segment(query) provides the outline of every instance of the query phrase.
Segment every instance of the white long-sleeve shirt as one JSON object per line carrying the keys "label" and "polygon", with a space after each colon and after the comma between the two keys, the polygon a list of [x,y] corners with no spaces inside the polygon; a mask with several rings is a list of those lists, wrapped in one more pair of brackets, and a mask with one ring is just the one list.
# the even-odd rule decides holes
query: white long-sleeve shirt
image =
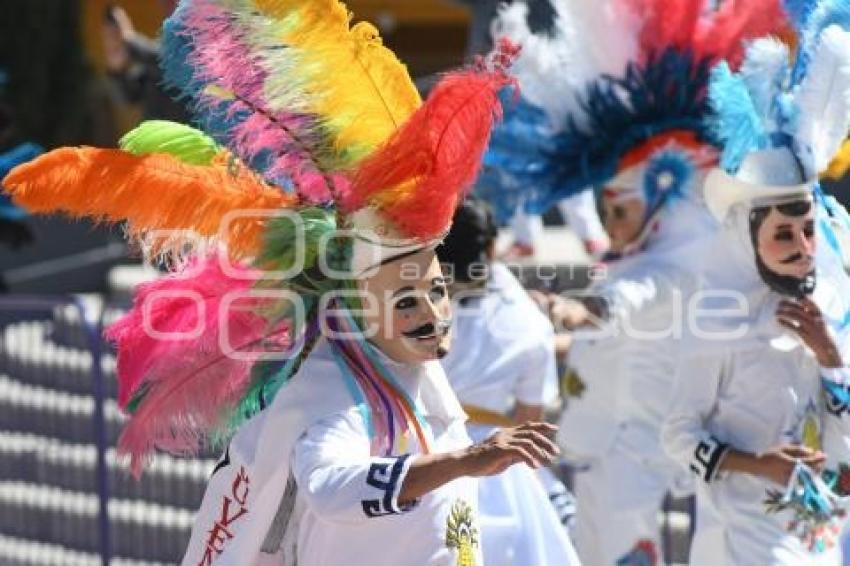
{"label": "white long-sleeve shirt", "polygon": [[[299,519],[297,544],[298,564],[325,565],[361,563],[378,564],[415,564],[456,565],[459,549],[446,546],[447,522],[454,508],[463,513],[466,524],[457,529],[477,529],[477,481],[469,477],[455,480],[424,496],[411,507],[400,507],[398,500],[400,489],[415,456],[374,457],[369,455],[369,441],[359,413],[355,408],[333,415],[311,426],[295,445],[292,470],[298,489],[298,502],[303,510]],[[431,425],[435,433],[435,451],[444,452],[465,447],[470,443],[462,421],[455,421],[447,426],[432,418]],[[479,547],[470,540],[468,549],[481,565]],[[411,447],[414,453],[421,452],[415,442]]]}
{"label": "white long-sleeve shirt", "polygon": [[554,331],[550,322],[532,301],[523,287],[503,264],[493,263],[491,269],[491,275],[486,294],[470,299],[454,306],[455,319],[451,352],[441,361],[460,402],[503,414],[511,410],[516,402],[531,405],[547,405],[556,400],[558,393],[556,360],[554,350]]}
{"label": "white long-sleeve shirt", "polygon": [[658,432],[669,405],[679,348],[673,339],[678,331],[676,310],[681,303],[681,287],[690,283],[670,267],[649,260],[632,265],[591,290],[608,300],[610,321],[600,329],[588,329],[576,331],[567,362],[582,388],[575,397],[570,397],[560,423],[559,441],[569,454],[578,459],[598,457],[606,453],[618,437],[623,438],[638,452],[655,460],[662,458],[658,440]]}
{"label": "white long-sleeve shirt", "polygon": [[[426,495],[412,506],[402,507],[397,501],[407,470],[421,449],[412,438],[405,453],[384,457],[371,455],[370,438],[358,407],[347,388],[329,345],[322,340],[293,379],[280,390],[273,403],[239,430],[209,482],[183,564],[329,566],[355,564],[391,565],[404,564],[454,565],[464,556],[481,565],[477,520],[477,482],[470,477],[452,481]],[[444,452],[470,445],[464,426],[465,415],[449,387],[440,364],[402,365],[383,357],[398,383],[415,402],[427,422],[433,451]]]}
{"label": "white long-sleeve shirt", "polygon": [[[831,553],[817,555],[809,552],[787,529],[791,513],[767,514],[764,502],[767,489],[782,490],[786,488],[759,477],[738,473],[718,473],[727,447],[758,455],[781,444],[796,443],[827,451],[831,465],[848,458],[845,440],[848,422],[845,410],[827,411],[821,377],[843,381],[847,373],[842,370],[822,371],[811,353],[793,338],[787,337],[764,347],[689,355],[680,367],[671,410],[662,430],[662,440],[668,453],[702,480],[698,485],[698,514],[707,517],[713,526],[698,527],[692,562],[696,564],[762,565],[837,564],[837,558]],[[714,540],[714,544],[704,544],[701,539]]]}
{"label": "white long-sleeve shirt", "polygon": [[[546,405],[557,399],[557,380],[553,327],[505,265],[493,263],[486,293],[455,305],[454,337],[450,354],[441,360],[448,377],[461,402],[501,414],[507,413],[517,401],[529,405]],[[482,541],[486,563],[505,566],[557,564],[561,566],[576,566],[578,560],[564,528],[535,472],[523,464],[517,464],[499,476],[480,478],[479,483]],[[468,423],[469,434],[476,442],[488,437],[496,427],[484,424]]]}

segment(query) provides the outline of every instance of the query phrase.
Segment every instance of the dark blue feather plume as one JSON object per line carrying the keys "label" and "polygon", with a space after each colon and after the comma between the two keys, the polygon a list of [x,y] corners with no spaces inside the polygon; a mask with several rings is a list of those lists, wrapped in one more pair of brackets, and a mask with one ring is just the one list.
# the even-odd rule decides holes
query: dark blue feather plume
{"label": "dark blue feather plume", "polygon": [[485,160],[485,169],[479,183],[478,192],[496,207],[500,219],[509,218],[519,203],[530,213],[543,213],[559,201],[592,186],[600,186],[616,175],[621,158],[628,152],[656,135],[673,130],[693,131],[699,141],[719,145],[705,117],[711,112],[706,94],[710,70],[709,60],[695,60],[691,53],[668,48],[642,64],[630,63],[623,78],[604,76],[589,86],[583,104],[585,123],[580,126],[572,117],[557,135],[541,135],[542,139],[534,140],[535,127],[544,119],[542,112],[529,110],[527,103],[507,112],[505,123],[495,133]]}

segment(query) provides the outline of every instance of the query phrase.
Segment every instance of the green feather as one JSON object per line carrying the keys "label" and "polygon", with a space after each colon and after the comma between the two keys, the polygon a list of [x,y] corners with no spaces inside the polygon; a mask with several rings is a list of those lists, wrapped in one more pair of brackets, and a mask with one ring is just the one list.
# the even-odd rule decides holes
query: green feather
{"label": "green feather", "polygon": [[[304,320],[295,320],[296,308],[291,301],[282,299],[276,302],[273,308],[260,313],[268,319],[271,327],[285,319],[289,322],[293,340],[304,335],[306,325],[318,316],[321,297],[334,290],[353,290],[357,287],[352,280],[330,277],[320,269],[319,256],[324,252],[327,264],[337,272],[347,272],[350,259],[350,240],[330,237],[337,232],[337,223],[334,211],[319,207],[308,207],[297,211],[299,221],[295,222],[287,216],[267,220],[263,248],[254,262],[255,267],[266,272],[288,272],[299,260],[298,246],[303,250],[303,270],[284,280],[271,276],[257,283],[260,288],[289,290],[298,296],[304,308]],[[215,446],[225,445],[241,425],[271,403],[280,389],[297,373],[302,363],[311,352],[320,335],[316,335],[296,356],[292,363],[257,361],[252,368],[250,385],[239,403],[226,417],[224,426],[212,434],[212,441]]]}
{"label": "green feather", "polygon": [[151,120],[144,122],[126,134],[119,142],[121,148],[126,151],[138,155],[161,153],[170,154],[185,163],[192,165],[209,165],[213,159],[221,150],[214,140],[200,131],[179,123],[160,120]]}

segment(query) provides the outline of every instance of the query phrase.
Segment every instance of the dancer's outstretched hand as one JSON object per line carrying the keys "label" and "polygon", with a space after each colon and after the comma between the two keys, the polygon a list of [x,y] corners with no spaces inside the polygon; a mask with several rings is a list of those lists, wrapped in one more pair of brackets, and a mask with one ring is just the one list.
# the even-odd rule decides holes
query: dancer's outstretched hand
{"label": "dancer's outstretched hand", "polygon": [[414,456],[408,472],[399,494],[399,501],[403,504],[409,503],[451,481],[466,476],[480,477],[498,474],[514,464],[523,462],[534,468],[549,464],[560,451],[550,437],[554,436],[558,427],[545,423],[530,422],[522,425],[500,430],[484,441],[465,449],[442,453],[427,454]]}
{"label": "dancer's outstretched hand", "polygon": [[551,439],[557,431],[557,427],[548,423],[530,422],[514,427],[500,430],[482,442],[467,448],[462,457],[466,475],[473,476],[487,476],[501,473],[513,464],[524,463],[533,468],[544,466],[552,462],[560,452],[557,446]]}

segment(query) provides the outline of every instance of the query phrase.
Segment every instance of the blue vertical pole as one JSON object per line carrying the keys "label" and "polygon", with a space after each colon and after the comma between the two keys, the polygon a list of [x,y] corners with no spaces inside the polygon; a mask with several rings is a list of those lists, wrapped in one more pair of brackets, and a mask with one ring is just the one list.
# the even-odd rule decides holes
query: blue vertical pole
{"label": "blue vertical pole", "polygon": [[106,389],[105,380],[102,369],[102,315],[97,316],[95,321],[89,321],[87,309],[84,303],[78,299],[74,299],[74,303],[79,310],[83,326],[87,335],[88,343],[92,358],[92,390],[95,402],[94,407],[94,435],[97,452],[96,469],[96,476],[99,507],[98,518],[99,544],[102,566],[109,566],[112,554],[110,525],[108,511],[109,494],[108,471],[106,459],[106,453],[108,448],[107,427],[104,411],[106,396]]}

